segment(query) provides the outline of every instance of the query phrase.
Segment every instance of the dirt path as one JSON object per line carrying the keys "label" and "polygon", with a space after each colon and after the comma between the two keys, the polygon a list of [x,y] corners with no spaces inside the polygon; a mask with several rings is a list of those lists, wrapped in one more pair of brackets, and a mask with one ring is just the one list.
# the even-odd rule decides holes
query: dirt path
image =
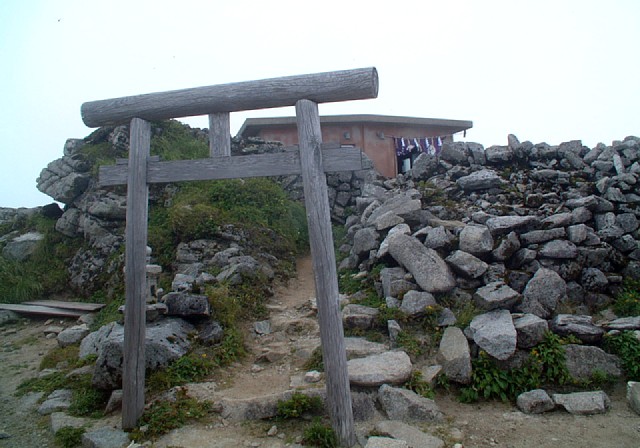
{"label": "dirt path", "polygon": [[7,448],[41,447],[46,448],[54,446],[52,435],[48,427],[48,419],[41,417],[35,412],[39,395],[29,394],[18,399],[14,394],[18,385],[26,379],[36,376],[41,359],[49,350],[57,345],[56,339],[46,339],[44,333],[45,326],[43,319],[34,319],[6,325],[0,327],[0,434],[6,434],[5,438],[0,438],[0,447]]}

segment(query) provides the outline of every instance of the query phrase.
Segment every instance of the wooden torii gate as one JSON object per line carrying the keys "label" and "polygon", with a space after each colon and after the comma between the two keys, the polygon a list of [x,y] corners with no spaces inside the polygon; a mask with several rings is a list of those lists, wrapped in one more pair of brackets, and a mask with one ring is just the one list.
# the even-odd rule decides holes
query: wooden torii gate
{"label": "wooden torii gate", "polygon": [[[366,68],[269,79],[203,87],[88,102],[82,105],[81,112],[84,123],[90,127],[130,123],[130,148],[128,165],[105,166],[100,168],[100,186],[127,185],[125,272],[125,287],[126,291],[122,423],[124,429],[134,428],[144,409],[145,359],[146,252],[148,225],[148,184],[153,183],[302,174],[314,272],[322,350],[326,373],[327,404],[332,425],[342,446],[352,446],[356,443],[343,330],[339,308],[336,266],[325,172],[365,169],[360,150],[345,148],[322,150],[322,143],[318,103],[376,98],[378,90],[378,78],[376,68]],[[230,112],[295,105],[299,140],[299,151],[247,156],[230,156]],[[149,121],[195,115],[209,115],[210,158],[197,160],[161,161],[150,158],[151,127]]]}

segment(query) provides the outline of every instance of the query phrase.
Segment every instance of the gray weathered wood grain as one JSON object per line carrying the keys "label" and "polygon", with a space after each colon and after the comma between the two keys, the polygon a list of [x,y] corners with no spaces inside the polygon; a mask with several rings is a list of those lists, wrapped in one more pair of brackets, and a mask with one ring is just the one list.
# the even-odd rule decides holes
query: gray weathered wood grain
{"label": "gray weathered wood grain", "polygon": [[[183,160],[160,162],[148,161],[147,183],[164,183],[184,181],[206,180],[288,175],[301,174],[300,151],[288,151],[280,153],[225,157],[213,157],[205,159]],[[322,151],[324,172],[351,171],[366,169],[361,151],[356,148],[337,148]],[[99,186],[106,186],[123,185],[127,183],[127,177],[128,165],[121,165],[111,166],[100,166],[99,171]]]}
{"label": "gray weathered wood grain", "polygon": [[314,272],[321,342],[326,375],[327,406],[333,428],[342,446],[352,447],[356,442],[343,329],[341,316],[339,308],[337,274],[326,179],[323,169],[323,154],[321,150],[321,131],[317,104],[308,100],[299,100],[296,106],[303,184]]}
{"label": "gray weathered wood grain", "polygon": [[300,99],[307,98],[319,103],[375,98],[378,92],[378,77],[375,67],[310,74],[275,78],[185,89],[95,101],[84,103],[81,108],[82,119],[87,126],[92,127],[125,123],[135,117],[151,120],[155,120],[247,110],[292,106]]}
{"label": "gray weathered wood grain", "polygon": [[145,365],[145,340],[146,328],[145,313],[147,292],[146,263],[148,204],[147,164],[150,150],[151,128],[149,122],[134,117],[131,121],[130,132],[130,148],[129,152],[127,206],[126,214],[125,285],[126,300],[125,304],[123,366],[123,380],[122,427],[127,430],[135,427],[144,409]]}
{"label": "gray weathered wood grain", "polygon": [[230,126],[230,114],[227,112],[220,112],[209,115],[209,137],[210,157],[221,156],[231,156]]}

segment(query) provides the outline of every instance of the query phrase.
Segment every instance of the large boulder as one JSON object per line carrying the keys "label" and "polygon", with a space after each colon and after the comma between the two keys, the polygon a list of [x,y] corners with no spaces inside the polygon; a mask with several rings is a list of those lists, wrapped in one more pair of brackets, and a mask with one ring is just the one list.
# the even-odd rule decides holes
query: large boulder
{"label": "large boulder", "polygon": [[404,234],[396,234],[389,240],[389,252],[394,259],[411,273],[418,284],[424,291],[432,293],[443,293],[448,292],[456,286],[455,278],[448,266],[440,256],[434,250],[426,248],[418,239]]}
{"label": "large boulder", "polygon": [[467,252],[476,256],[481,256],[486,254],[493,250],[494,241],[490,231],[486,226],[478,225],[467,225],[461,230],[459,237],[459,249],[463,251]]}
{"label": "large boulder", "polygon": [[353,386],[367,386],[365,387],[379,386],[383,384],[401,384],[408,380],[411,374],[412,364],[408,355],[402,351],[396,351],[392,352],[386,352],[361,358],[352,359],[347,362],[348,373],[350,382]]}
{"label": "large boulder", "polygon": [[517,343],[517,335],[510,312],[506,310],[496,310],[488,313],[479,315],[473,318],[469,327],[474,342],[491,356],[500,360],[505,360],[512,356],[515,352]]}
{"label": "large boulder", "polygon": [[549,318],[556,308],[559,302],[565,299],[567,288],[566,283],[555,271],[544,268],[539,268],[536,272],[532,279],[528,282],[523,293],[523,301],[520,307],[522,312],[534,314],[544,319]]}
{"label": "large boulder", "polygon": [[[145,341],[145,369],[155,369],[167,367],[171,363],[187,353],[190,347],[189,334],[195,330],[192,325],[181,319],[170,318],[161,320],[147,326]],[[100,335],[105,339],[97,348],[97,358],[91,384],[101,389],[116,389],[121,388],[123,360],[124,334],[124,326],[115,323],[106,334]]]}
{"label": "large boulder", "polygon": [[44,234],[37,232],[28,232],[11,239],[5,246],[2,251],[2,256],[8,259],[19,261],[24,261],[34,254],[41,243],[44,239]]}
{"label": "large boulder", "polygon": [[433,400],[423,397],[408,389],[393,387],[387,384],[383,384],[379,389],[378,394],[378,401],[390,420],[411,421],[433,421],[437,422],[443,420],[443,415]]}
{"label": "large boulder", "polygon": [[585,345],[568,344],[563,346],[565,355],[566,366],[571,376],[576,379],[581,380],[591,380],[595,374],[605,374],[610,377],[619,378],[622,374],[620,367],[620,359],[616,356],[612,354],[608,354],[598,347]]}

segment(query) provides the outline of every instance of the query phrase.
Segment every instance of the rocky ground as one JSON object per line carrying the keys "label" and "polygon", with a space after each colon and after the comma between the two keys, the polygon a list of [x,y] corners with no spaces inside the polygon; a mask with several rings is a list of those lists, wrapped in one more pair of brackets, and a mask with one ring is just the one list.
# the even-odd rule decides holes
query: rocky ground
{"label": "rocky ground", "polygon": [[[419,428],[443,440],[448,448],[459,442],[466,448],[483,447],[541,448],[548,447],[640,447],[640,417],[629,409],[624,396],[624,385],[620,383],[607,391],[611,399],[611,409],[605,415],[575,416],[562,411],[555,411],[541,415],[525,415],[513,405],[497,402],[468,405],[459,403],[452,395],[442,392],[437,395],[435,401],[445,416],[443,423],[423,423]],[[252,324],[247,330],[252,336],[247,339],[249,354],[246,358],[220,373],[209,383],[189,386],[192,395],[215,400],[239,400],[286,391],[292,384],[301,384],[304,372],[301,368],[304,356],[318,343],[317,326],[309,301],[314,295],[313,278],[310,259],[306,258],[298,263],[299,277],[286,287],[279,288],[269,305],[271,312],[269,334],[257,335]],[[15,388],[23,379],[36,375],[40,358],[57,342],[44,336],[45,319],[30,319],[0,327],[2,345],[0,353],[0,431],[6,438],[0,439],[0,447],[54,447],[48,418],[39,417],[34,408],[38,396],[14,397]],[[173,431],[155,442],[155,447],[236,447],[240,446],[273,447],[296,446],[302,433],[301,425],[293,423],[274,423],[270,421],[239,422],[231,415],[214,414],[208,420]],[[357,431],[361,440],[373,430],[380,416],[357,424]],[[118,415],[95,424],[113,425],[118,423]]]}

